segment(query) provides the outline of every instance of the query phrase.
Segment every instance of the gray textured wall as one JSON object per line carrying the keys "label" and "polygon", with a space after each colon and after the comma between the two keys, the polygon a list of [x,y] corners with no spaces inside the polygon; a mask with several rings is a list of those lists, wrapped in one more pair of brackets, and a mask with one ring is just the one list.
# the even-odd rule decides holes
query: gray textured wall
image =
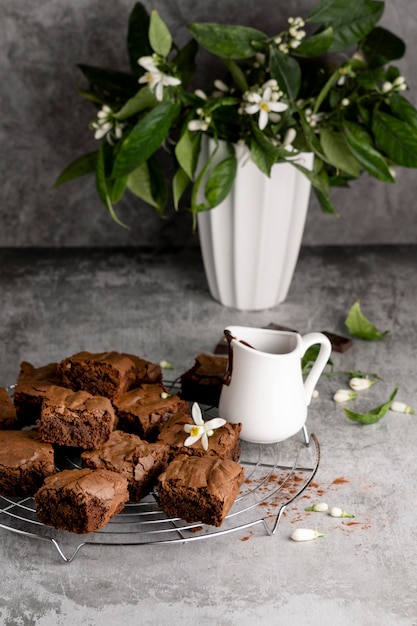
{"label": "gray textured wall", "polygon": [[[87,123],[93,119],[92,107],[75,93],[83,81],[75,64],[86,63],[118,69],[128,69],[125,45],[127,22],[133,2],[125,0],[0,0],[0,173],[0,246],[36,246],[187,245],[195,245],[196,237],[191,234],[189,215],[174,216],[161,220],[135,198],[130,198],[120,206],[120,217],[132,226],[129,232],[117,227],[110,219],[96,197],[93,177],[87,177],[52,192],[51,187],[59,172],[75,157],[96,147]],[[417,221],[415,203],[417,192],[417,174],[411,170],[398,171],[396,186],[390,186],[365,178],[355,183],[350,191],[340,190],[333,195],[340,214],[338,219],[322,215],[312,198],[304,240],[304,244],[412,243],[417,241]],[[273,34],[289,15],[306,14],[315,3],[311,0],[212,0],[198,3],[194,0],[144,0],[145,7],[159,11],[180,43],[189,38],[182,24],[193,21],[213,21],[250,24]],[[387,0],[383,24],[405,40],[408,56],[399,64],[411,87],[408,97],[417,105],[417,76],[415,71],[417,11],[417,0]]]}

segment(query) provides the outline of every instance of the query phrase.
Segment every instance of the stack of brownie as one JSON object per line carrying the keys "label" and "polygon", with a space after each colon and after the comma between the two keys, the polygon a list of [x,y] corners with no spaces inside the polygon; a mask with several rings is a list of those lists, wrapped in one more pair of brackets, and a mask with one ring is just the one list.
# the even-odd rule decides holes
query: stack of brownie
{"label": "stack of brownie", "polygon": [[[168,515],[182,518],[189,522],[203,522],[218,526],[222,523],[238,492],[243,479],[243,470],[237,463],[240,450],[240,425],[227,424],[213,432],[207,451],[202,448],[201,440],[188,447],[184,445],[186,436],[184,425],[193,423],[189,408],[190,397],[187,392],[180,395],[171,394],[162,382],[161,367],[137,356],[113,351],[102,353],[81,352],[57,362],[37,368],[27,362],[22,362],[12,401],[5,389],[0,389],[0,495],[11,497],[34,496],[37,516],[44,524],[77,533],[88,533],[99,529],[121,510],[128,500],[138,502],[157,486],[160,506]],[[203,359],[204,363],[191,371],[198,401],[198,374],[219,372],[208,381],[206,377],[203,389],[204,400],[210,399],[206,392],[211,388],[215,399],[224,362],[210,364],[210,359]],[[63,446],[71,448],[80,453],[82,469],[57,471],[53,455]],[[182,375],[189,378],[190,371]]]}

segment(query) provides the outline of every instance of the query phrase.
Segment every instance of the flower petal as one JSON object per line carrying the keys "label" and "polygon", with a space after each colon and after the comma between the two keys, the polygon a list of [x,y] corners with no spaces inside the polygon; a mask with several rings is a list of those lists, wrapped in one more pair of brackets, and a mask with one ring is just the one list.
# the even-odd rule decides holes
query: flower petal
{"label": "flower petal", "polygon": [[262,109],[261,108],[259,115],[258,125],[261,131],[262,130],[266,127],[269,119],[268,112]]}
{"label": "flower petal", "polygon": [[204,432],[201,438],[202,444],[203,449],[206,451],[208,450],[208,438],[206,433]]}
{"label": "flower petal", "polygon": [[205,425],[205,429],[206,431],[219,428],[225,425],[226,424],[226,420],[222,418],[214,418],[204,423],[206,424]]}
{"label": "flower petal", "polygon": [[[186,439],[184,443],[185,446],[190,446],[197,442],[200,438],[204,437],[204,433],[193,437],[191,436],[187,438]],[[204,449],[207,450],[207,448]]]}
{"label": "flower petal", "polygon": [[195,423],[196,424],[203,427],[204,423],[202,416],[201,409],[198,403],[194,402],[192,406],[192,416]]}

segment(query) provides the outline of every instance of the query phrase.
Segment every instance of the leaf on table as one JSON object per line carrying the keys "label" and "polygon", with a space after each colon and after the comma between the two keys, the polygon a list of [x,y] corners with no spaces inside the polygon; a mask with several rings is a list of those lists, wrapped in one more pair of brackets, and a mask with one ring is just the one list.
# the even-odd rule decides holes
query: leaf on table
{"label": "leaf on table", "polygon": [[378,330],[362,313],[359,299],[351,308],[345,321],[346,326],[348,329],[350,334],[365,340],[381,340],[390,332],[389,330],[383,331]]}
{"label": "leaf on table", "polygon": [[344,406],[344,410],[348,418],[354,421],[358,422],[362,424],[372,424],[378,422],[387,412],[389,410],[398,390],[398,386],[391,394],[389,400],[383,404],[376,407],[365,413],[358,413],[351,410],[345,407]]}

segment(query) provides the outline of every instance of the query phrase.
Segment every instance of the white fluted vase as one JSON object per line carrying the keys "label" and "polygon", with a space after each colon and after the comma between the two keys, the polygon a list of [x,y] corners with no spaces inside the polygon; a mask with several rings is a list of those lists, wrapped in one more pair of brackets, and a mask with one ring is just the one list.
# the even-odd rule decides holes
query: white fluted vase
{"label": "white fluted vase", "polygon": [[[275,164],[272,169],[270,178],[263,174],[252,161],[246,148],[235,146],[238,166],[235,184],[229,196],[215,208],[198,214],[198,230],[203,261],[209,288],[212,297],[223,305],[241,310],[259,310],[273,307],[286,299],[298,258],[310,196],[311,183],[299,170],[289,163]],[[312,169],[314,153],[302,153],[294,159],[305,168]],[[227,157],[225,146],[221,145],[216,156],[216,163]],[[214,147],[210,139],[203,147],[206,152],[202,157],[208,158],[208,151]]]}

